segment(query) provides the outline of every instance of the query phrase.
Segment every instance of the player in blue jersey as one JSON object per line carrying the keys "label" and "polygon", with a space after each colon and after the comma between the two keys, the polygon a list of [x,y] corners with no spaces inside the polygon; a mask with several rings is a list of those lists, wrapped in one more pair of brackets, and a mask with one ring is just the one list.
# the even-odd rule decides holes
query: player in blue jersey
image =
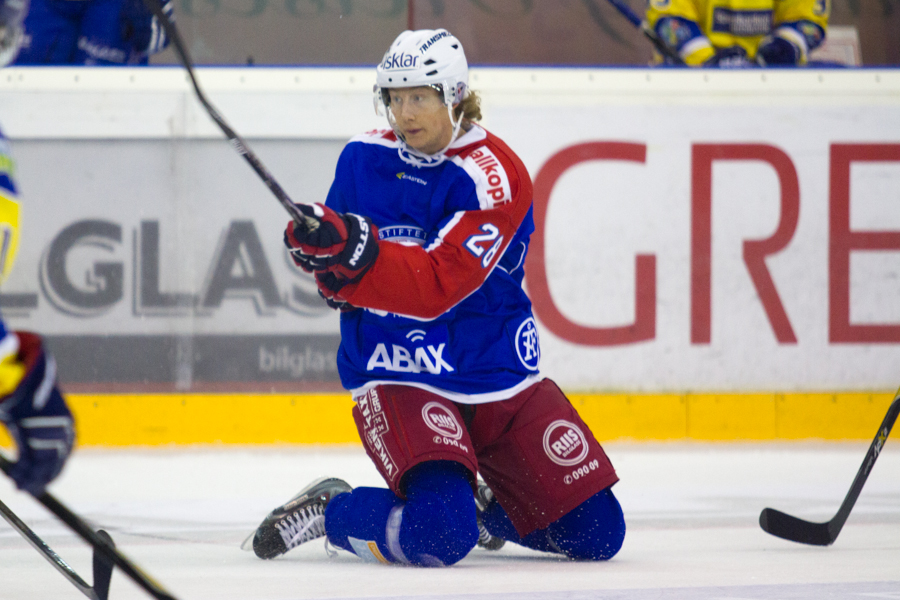
{"label": "player in blue jersey", "polygon": [[[0,419],[16,442],[19,456],[8,474],[19,488],[39,496],[47,484],[59,474],[72,449],[74,436],[72,416],[56,384],[56,367],[53,358],[43,350],[40,337],[34,333],[9,331],[0,319]],[[6,139],[0,132],[0,282],[7,276],[15,258],[19,233],[19,204],[12,160]],[[21,35],[21,26],[28,4],[17,0],[0,0],[0,66],[4,66],[14,59]]]}
{"label": "player in blue jersey", "polygon": [[531,180],[522,162],[504,142],[477,124],[481,117],[479,99],[468,87],[468,66],[460,41],[443,29],[402,32],[377,66],[376,107],[384,110],[391,128],[358,135],[344,147],[326,203],[298,206],[314,225],[289,224],[284,238],[297,264],[316,275],[321,295],[341,313],[341,343],[337,360],[342,383],[354,396],[353,416],[366,451],[389,487],[356,487],[336,478],[317,480],[269,515],[247,542],[261,558],[273,558],[304,542],[326,535],[329,543],[369,561],[430,566],[454,565],[478,544],[494,550],[507,541],[581,560],[606,560],[618,553],[626,533],[622,511],[610,488],[619,479],[602,448],[556,384],[539,376],[540,347],[530,302],[522,287],[524,260],[533,228]]}
{"label": "player in blue jersey", "polygon": [[[162,26],[142,0],[30,0],[31,8],[25,20],[23,46],[16,61],[16,65],[146,65],[150,56],[165,49],[169,41]],[[172,16],[172,0],[162,0],[163,10]]]}

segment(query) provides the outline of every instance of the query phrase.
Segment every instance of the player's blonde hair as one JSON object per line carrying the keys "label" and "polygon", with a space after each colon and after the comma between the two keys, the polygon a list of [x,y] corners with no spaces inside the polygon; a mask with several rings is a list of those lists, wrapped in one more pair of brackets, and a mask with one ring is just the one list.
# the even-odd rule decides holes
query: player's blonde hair
{"label": "player's blonde hair", "polygon": [[464,99],[454,107],[454,118],[459,119],[461,115],[464,122],[474,122],[482,120],[481,106],[480,108],[481,99],[477,92],[470,89]]}

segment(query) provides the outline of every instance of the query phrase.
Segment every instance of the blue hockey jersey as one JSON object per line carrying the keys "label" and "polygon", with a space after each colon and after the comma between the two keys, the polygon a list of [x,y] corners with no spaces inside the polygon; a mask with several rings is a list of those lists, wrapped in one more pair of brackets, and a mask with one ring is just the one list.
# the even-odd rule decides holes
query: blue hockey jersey
{"label": "blue hockey jersey", "polygon": [[522,287],[524,261],[533,228],[531,179],[520,159],[499,139],[475,125],[446,150],[447,159],[434,166],[419,166],[404,158],[404,147],[391,131],[374,131],[353,138],[343,150],[326,204],[337,212],[367,215],[378,228],[379,257],[360,282],[345,286],[337,296],[362,309],[342,313],[338,366],[343,385],[356,395],[377,384],[390,383],[421,387],[462,403],[479,403],[507,399],[538,380],[540,349],[530,302]]}

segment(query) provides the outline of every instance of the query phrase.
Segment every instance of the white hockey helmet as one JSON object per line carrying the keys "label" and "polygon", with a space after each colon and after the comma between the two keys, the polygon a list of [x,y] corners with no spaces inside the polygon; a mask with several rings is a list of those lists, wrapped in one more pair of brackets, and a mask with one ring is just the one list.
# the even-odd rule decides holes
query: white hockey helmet
{"label": "white hockey helmet", "polygon": [[443,94],[444,103],[449,107],[456,105],[466,96],[468,88],[468,65],[462,45],[457,38],[444,29],[428,30],[404,31],[393,42],[376,69],[375,101],[376,111],[380,113],[380,104],[386,107],[391,103],[386,89],[407,87],[432,86]]}

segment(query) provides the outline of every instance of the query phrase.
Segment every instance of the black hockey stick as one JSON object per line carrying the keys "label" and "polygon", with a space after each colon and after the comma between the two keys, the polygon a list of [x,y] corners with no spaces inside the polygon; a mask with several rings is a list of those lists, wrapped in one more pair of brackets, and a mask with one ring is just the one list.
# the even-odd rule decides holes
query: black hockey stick
{"label": "black hockey stick", "polygon": [[[93,556],[93,586],[88,584],[51,548],[38,536],[8,507],[0,501],[0,515],[15,529],[52,565],[81,592],[91,600],[107,600],[113,565],[95,550]],[[114,545],[111,539],[105,531],[98,530],[98,535],[105,537],[110,545]]]}
{"label": "black hockey stick", "polygon": [[[108,534],[96,532],[90,527],[78,516],[71,511],[48,492],[34,498],[68,526],[79,536],[91,545],[102,560],[119,568],[132,580],[157,600],[178,600],[166,590],[157,582],[133,563],[116,548]],[[7,474],[12,464],[4,457],[0,455],[0,470]],[[106,568],[99,563],[95,553],[94,571],[96,576],[98,568]]]}
{"label": "black hockey stick", "polygon": [[217,110],[207,99],[196,78],[190,57],[178,30],[169,15],[165,13],[159,0],[144,0],[145,4],[153,13],[164,29],[172,44],[175,52],[187,72],[196,96],[209,115],[227,137],[232,147],[245,159],[274,195],[298,226],[313,230],[320,224],[316,219],[305,215],[297,209],[294,203],[239,134],[233,130]]}
{"label": "black hockey stick", "polygon": [[830,521],[823,523],[810,522],[781,512],[771,508],[763,509],[758,520],[763,530],[775,536],[792,541],[812,545],[827,546],[832,544],[838,536],[852,509],[874,464],[882,449],[900,412],[900,390],[898,390],[877,433],[847,494],[837,513]]}
{"label": "black hockey stick", "polygon": [[609,2],[647,38],[658,52],[672,61],[675,65],[684,66],[684,61],[677,52],[666,44],[649,26],[646,22],[639,18],[627,4],[622,0],[609,0]]}

